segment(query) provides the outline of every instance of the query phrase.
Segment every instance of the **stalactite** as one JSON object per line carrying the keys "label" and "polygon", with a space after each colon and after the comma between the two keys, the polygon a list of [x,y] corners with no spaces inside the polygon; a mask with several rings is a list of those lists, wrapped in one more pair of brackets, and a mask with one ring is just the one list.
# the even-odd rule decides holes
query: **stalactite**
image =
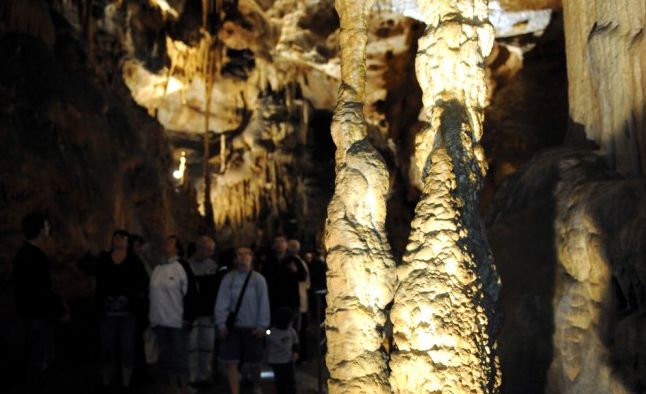
{"label": "stalactite", "polygon": [[440,392],[445,393],[491,393],[499,391],[500,380],[492,329],[498,284],[483,224],[478,211],[478,192],[487,166],[479,143],[482,133],[483,109],[486,103],[486,87],[483,63],[493,44],[493,28],[488,24],[486,0],[456,0],[431,2],[417,1],[428,28],[419,42],[416,71],[423,93],[424,106],[421,117],[428,125],[416,136],[416,163],[423,186],[422,196],[417,206],[404,263],[397,269],[398,285],[391,313],[396,349],[391,358],[391,385],[394,393]]}
{"label": "stalactite", "polygon": [[224,133],[220,133],[220,173],[224,173],[226,170],[226,160],[227,154],[226,141],[226,137]]}
{"label": "stalactite", "polygon": [[336,7],[340,17],[341,83],[332,125],[332,136],[337,147],[335,193],[328,207],[325,241],[328,252],[328,289],[326,319],[328,350],[326,361],[330,372],[329,393],[390,393],[386,356],[382,350],[383,328],[386,322],[385,307],[392,299],[394,288],[394,262],[385,231],[386,203],[389,181],[389,175],[383,159],[367,140],[366,125],[362,110],[365,95],[366,75],[365,56],[368,33],[367,18],[372,4],[372,0],[336,0]]}

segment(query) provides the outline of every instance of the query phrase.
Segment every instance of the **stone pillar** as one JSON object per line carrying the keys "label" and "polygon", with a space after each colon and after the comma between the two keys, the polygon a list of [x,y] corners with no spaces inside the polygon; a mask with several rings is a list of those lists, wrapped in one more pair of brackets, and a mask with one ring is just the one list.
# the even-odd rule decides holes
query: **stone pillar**
{"label": "stone pillar", "polygon": [[340,39],[342,79],[332,125],[332,136],[337,147],[335,193],[328,207],[325,242],[328,253],[328,286],[326,326],[328,345],[326,360],[330,374],[329,393],[390,393],[387,374],[387,357],[383,349],[383,329],[386,322],[385,307],[392,300],[395,283],[394,262],[385,231],[386,201],[389,184],[389,174],[383,159],[367,140],[366,124],[363,114],[366,79],[365,53],[368,34],[367,19],[373,0],[336,0],[336,6],[341,23]]}
{"label": "stone pillar", "polygon": [[571,122],[568,139],[577,141],[585,138],[595,142],[609,165],[624,175],[639,176],[646,174],[646,42],[644,38],[644,29],[646,22],[646,3],[642,0],[563,0],[570,113]]}
{"label": "stone pillar", "polygon": [[417,208],[403,265],[397,268],[398,285],[391,314],[397,351],[391,355],[391,386],[394,393],[440,392],[445,393],[490,393],[499,391],[500,379],[492,327],[499,286],[484,228],[478,209],[478,194],[486,168],[483,150],[479,142],[482,135],[483,110],[486,104],[486,92],[484,60],[492,48],[494,38],[492,26],[488,22],[488,9],[486,0],[417,1],[428,30],[419,42],[416,72],[423,94],[423,109],[420,117],[428,124],[416,137],[416,164],[423,189]]}
{"label": "stone pillar", "polygon": [[[627,182],[611,182],[586,168],[573,157],[559,164],[559,181],[553,195],[556,200],[555,243],[559,264],[556,270],[553,306],[554,310],[553,358],[548,372],[546,393],[627,394],[632,392],[618,371],[608,347],[611,336],[609,329],[612,318],[612,303],[610,294],[613,270],[611,258],[613,238],[617,236],[615,223],[626,223],[631,212],[630,197],[622,199],[621,194],[630,189]],[[600,213],[612,212],[607,207],[612,204],[622,208],[614,211],[611,222]],[[601,179],[589,179],[596,175]]]}

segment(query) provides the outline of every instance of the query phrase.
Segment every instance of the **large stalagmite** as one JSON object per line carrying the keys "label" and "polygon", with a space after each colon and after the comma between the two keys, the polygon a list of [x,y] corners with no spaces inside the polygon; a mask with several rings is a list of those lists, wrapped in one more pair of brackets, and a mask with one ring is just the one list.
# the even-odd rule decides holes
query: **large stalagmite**
{"label": "large stalagmite", "polygon": [[485,393],[499,391],[500,378],[492,335],[493,311],[498,291],[498,283],[478,206],[478,193],[486,168],[483,151],[479,143],[482,133],[483,108],[486,104],[486,89],[483,63],[493,44],[493,30],[487,19],[487,3],[483,0],[460,0],[456,1],[418,2],[420,10],[428,27],[425,36],[420,40],[416,68],[418,79],[423,91],[422,119],[428,124],[416,137],[416,162],[423,193],[417,208],[403,265],[397,269],[398,285],[391,314],[397,351],[392,354],[390,381],[394,393],[438,392],[447,393]]}
{"label": "large stalagmite", "polygon": [[637,176],[646,174],[646,70],[646,42],[644,35],[646,20],[646,3],[642,0],[563,0],[567,61],[570,116],[572,123],[570,133],[572,139],[584,137],[595,142],[612,167],[624,175]]}
{"label": "large stalagmite", "polygon": [[367,140],[366,124],[363,113],[366,79],[365,55],[367,39],[367,17],[372,5],[372,0],[337,0],[336,5],[340,18],[341,28],[340,37],[342,80],[332,126],[333,139],[337,147],[335,193],[329,206],[326,230],[326,246],[328,250],[328,304],[326,321],[328,342],[327,365],[330,371],[329,389],[331,393],[389,393],[386,355],[382,350],[383,328],[386,322],[385,307],[392,300],[394,285],[394,263],[385,232],[386,204],[389,176],[384,160]]}

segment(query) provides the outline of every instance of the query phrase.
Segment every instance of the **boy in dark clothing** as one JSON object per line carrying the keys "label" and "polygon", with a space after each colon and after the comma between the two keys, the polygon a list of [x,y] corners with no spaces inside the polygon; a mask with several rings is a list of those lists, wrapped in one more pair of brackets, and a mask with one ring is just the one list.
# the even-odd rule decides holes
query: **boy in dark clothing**
{"label": "boy in dark clothing", "polygon": [[51,360],[51,350],[53,346],[53,331],[56,320],[65,320],[69,319],[67,308],[60,297],[53,292],[52,288],[50,270],[50,261],[43,250],[50,235],[49,221],[45,215],[35,213],[27,215],[23,220],[22,229],[27,240],[21,247],[14,258],[13,267],[14,292],[16,312],[25,324],[27,344],[28,363],[30,375],[30,384],[37,385]]}

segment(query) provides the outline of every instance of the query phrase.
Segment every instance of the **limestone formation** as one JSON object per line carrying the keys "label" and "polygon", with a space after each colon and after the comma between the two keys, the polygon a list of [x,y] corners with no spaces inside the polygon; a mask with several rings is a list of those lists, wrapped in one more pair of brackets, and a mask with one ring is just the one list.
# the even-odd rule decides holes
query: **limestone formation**
{"label": "limestone formation", "polygon": [[328,287],[330,291],[327,297],[326,326],[328,342],[327,365],[330,372],[329,389],[331,393],[390,393],[387,374],[387,357],[382,348],[386,316],[383,310],[392,299],[395,282],[393,260],[385,231],[386,204],[389,182],[387,168],[382,158],[367,140],[366,125],[362,111],[365,95],[366,77],[365,54],[368,35],[367,22],[372,0],[338,0],[336,4],[341,24],[340,40],[342,80],[332,126],[332,135],[337,148],[336,160],[337,168],[335,192],[328,208],[325,240],[328,253]]}
{"label": "limestone formation", "polygon": [[503,293],[506,321],[499,337],[501,363],[504,377],[503,392],[550,393],[615,393],[642,392],[645,386],[643,358],[645,338],[643,334],[645,289],[643,270],[644,242],[637,243],[646,233],[643,223],[646,207],[644,179],[625,180],[609,169],[600,157],[589,150],[577,149],[557,149],[540,154],[525,166],[502,187],[495,201],[490,224],[490,238],[504,285]]}
{"label": "limestone formation", "polygon": [[567,57],[569,99],[571,124],[570,139],[575,140],[587,139],[595,142],[610,165],[623,175],[638,176],[646,174],[646,80],[644,72],[644,60],[646,56],[646,42],[644,35],[646,16],[646,4],[641,0],[604,1],[563,0]]}
{"label": "limestone formation", "polygon": [[466,0],[454,2],[418,3],[427,26],[427,34],[420,40],[416,69],[423,95],[424,108],[421,117],[427,124],[416,138],[416,164],[420,182],[423,186],[421,199],[417,206],[404,264],[397,269],[398,285],[391,314],[397,351],[392,354],[390,380],[394,393],[438,392],[449,393],[471,392],[486,393],[499,391],[500,380],[492,328],[498,285],[483,225],[478,213],[478,192],[487,167],[481,145],[483,110],[486,104],[486,87],[483,63],[493,44],[493,29],[487,21],[487,5],[485,1]]}
{"label": "limestone formation", "polygon": [[[606,218],[597,217],[599,207],[619,197],[615,192],[621,183],[595,182],[578,185],[574,179],[567,177],[557,184],[556,194],[559,198],[557,202],[556,233],[556,246],[560,265],[557,269],[554,303],[554,355],[548,375],[547,393],[603,393],[622,394],[631,392],[612,369],[609,349],[604,344],[606,318],[603,317],[603,312],[609,310],[609,293],[612,281],[612,264],[606,251],[607,244],[604,240],[608,235],[604,228]],[[562,171],[569,171],[569,175],[576,174],[570,167],[570,163],[564,162]]]}

